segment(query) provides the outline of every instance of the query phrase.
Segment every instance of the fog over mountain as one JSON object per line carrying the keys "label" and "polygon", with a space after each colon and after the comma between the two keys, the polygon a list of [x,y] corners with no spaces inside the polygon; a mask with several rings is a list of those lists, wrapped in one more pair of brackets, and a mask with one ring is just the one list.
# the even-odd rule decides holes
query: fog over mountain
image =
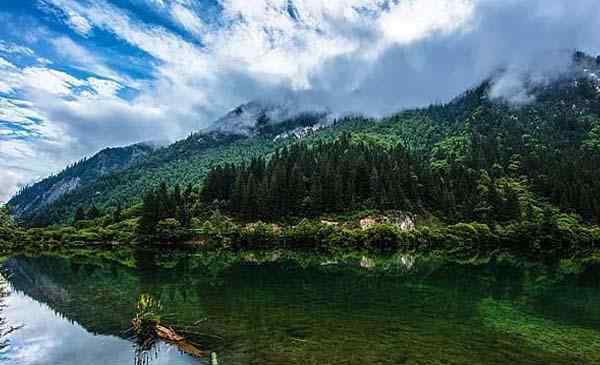
{"label": "fog over mountain", "polygon": [[600,25],[600,2],[593,0],[502,0],[329,0],[224,0],[204,1],[182,0],[42,0],[27,2],[7,0],[0,7],[0,200],[6,200],[19,186],[61,169],[67,164],[108,146],[120,146],[146,140],[175,140],[206,127],[240,105],[259,100],[279,105],[292,101],[298,110],[326,110],[334,115],[354,113],[382,116],[405,108],[446,101],[495,74],[492,95],[519,104],[532,101],[524,83],[543,84],[565,73],[575,49],[598,54],[596,31]]}

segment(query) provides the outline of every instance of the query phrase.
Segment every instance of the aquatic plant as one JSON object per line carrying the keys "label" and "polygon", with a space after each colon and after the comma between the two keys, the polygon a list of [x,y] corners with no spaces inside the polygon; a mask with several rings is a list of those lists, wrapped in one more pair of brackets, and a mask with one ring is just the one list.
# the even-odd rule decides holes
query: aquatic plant
{"label": "aquatic plant", "polygon": [[156,337],[156,326],[160,325],[162,308],[161,303],[150,295],[146,294],[141,294],[137,302],[136,309],[136,315],[132,321],[132,325],[134,332],[138,337],[143,339]]}
{"label": "aquatic plant", "polygon": [[595,329],[579,327],[574,325],[561,323],[536,315],[525,312],[508,302],[486,298],[480,302],[479,310],[484,324],[494,330],[519,339],[528,345],[540,351],[558,354],[569,354],[582,363],[600,363],[600,333]]}

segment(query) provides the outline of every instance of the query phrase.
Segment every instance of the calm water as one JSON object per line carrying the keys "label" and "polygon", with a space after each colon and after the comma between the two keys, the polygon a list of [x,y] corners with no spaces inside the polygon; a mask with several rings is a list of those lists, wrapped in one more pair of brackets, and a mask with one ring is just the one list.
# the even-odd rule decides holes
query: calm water
{"label": "calm water", "polygon": [[593,265],[556,264],[551,266],[514,264],[507,261],[461,264],[434,258],[394,257],[361,260],[371,269],[360,268],[361,257],[347,259],[344,263],[332,259],[300,258],[214,256],[184,253],[139,252],[79,252],[61,256],[11,256],[3,262],[2,269],[10,290],[0,314],[8,326],[23,326],[7,336],[6,346],[0,352],[0,363],[12,365],[149,364],[206,364],[208,359],[195,359],[166,344],[160,344],[149,352],[140,352],[128,330],[139,294],[150,294],[162,303],[165,321],[179,330],[195,332],[191,337],[203,349],[217,353],[221,364],[600,364],[600,268]]}

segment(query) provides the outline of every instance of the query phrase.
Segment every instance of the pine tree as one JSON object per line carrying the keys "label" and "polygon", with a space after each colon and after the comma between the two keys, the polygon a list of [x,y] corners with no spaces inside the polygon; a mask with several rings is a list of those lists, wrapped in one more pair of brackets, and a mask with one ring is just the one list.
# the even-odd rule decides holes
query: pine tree
{"label": "pine tree", "polygon": [[122,219],[122,209],[120,204],[119,203],[113,212],[112,221],[113,223],[117,223],[121,221]]}
{"label": "pine tree", "polygon": [[503,203],[499,193],[497,189],[495,180],[490,179],[488,185],[487,200],[491,209],[490,213],[490,217],[493,220],[500,218],[503,207]]}
{"label": "pine tree", "polygon": [[522,216],[522,212],[518,194],[513,188],[509,188],[506,194],[506,198],[503,215],[508,220],[521,220]]}
{"label": "pine tree", "polygon": [[306,195],[306,189],[303,175],[300,167],[298,163],[296,163],[293,168],[290,175],[289,188],[289,193],[290,209],[298,214],[303,214],[302,207],[302,203]]}
{"label": "pine tree", "polygon": [[140,233],[147,234],[152,234],[155,232],[157,223],[160,219],[159,206],[159,202],[157,197],[154,191],[150,190],[144,194],[142,212],[138,228]]}
{"label": "pine tree", "polygon": [[100,212],[95,205],[92,205],[88,210],[87,215],[86,215],[88,220],[93,220],[99,217],[100,217],[101,213]]}
{"label": "pine tree", "polygon": [[170,204],[171,205],[173,210],[175,210],[180,206],[183,204],[182,197],[181,189],[179,184],[176,184],[171,195]]}
{"label": "pine tree", "polygon": [[320,181],[320,177],[318,174],[314,174],[312,179],[311,186],[310,195],[311,209],[313,214],[318,214],[321,212],[322,206],[321,198],[322,194],[322,186]]}
{"label": "pine tree", "polygon": [[242,202],[244,198],[243,194],[245,189],[245,185],[244,178],[242,174],[241,169],[237,173],[230,196],[229,205],[230,209],[235,213],[241,213],[242,207]]}
{"label": "pine tree", "polygon": [[84,207],[79,206],[75,212],[74,221],[77,222],[87,219],[86,218],[85,210],[82,208]]}
{"label": "pine tree", "polygon": [[168,218],[175,216],[174,202],[172,200],[165,182],[161,182],[158,189],[155,194],[156,203],[160,219]]}
{"label": "pine tree", "polygon": [[373,167],[370,174],[369,179],[369,198],[371,201],[373,207],[379,207],[381,202],[381,192],[380,179],[377,170]]}

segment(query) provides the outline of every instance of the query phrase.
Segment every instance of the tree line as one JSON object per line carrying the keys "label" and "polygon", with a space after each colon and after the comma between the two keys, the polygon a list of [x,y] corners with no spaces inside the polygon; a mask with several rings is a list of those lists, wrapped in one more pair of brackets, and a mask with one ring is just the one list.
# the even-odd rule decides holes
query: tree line
{"label": "tree line", "polygon": [[256,158],[247,164],[217,166],[209,172],[200,193],[200,197],[204,205],[219,207],[235,215],[248,219],[274,219],[291,216],[302,217],[367,208],[386,210],[390,209],[416,212],[427,211],[440,213],[452,220],[482,220],[505,221],[513,219],[521,219],[522,211],[519,195],[510,183],[500,183],[501,176],[489,175],[486,170],[476,171],[469,168],[455,149],[462,149],[464,141],[460,138],[449,141],[447,145],[440,145],[431,159],[412,153],[401,144],[389,147],[354,140],[350,134],[344,134],[333,142],[320,141],[314,144],[300,143],[278,150],[269,158]]}

